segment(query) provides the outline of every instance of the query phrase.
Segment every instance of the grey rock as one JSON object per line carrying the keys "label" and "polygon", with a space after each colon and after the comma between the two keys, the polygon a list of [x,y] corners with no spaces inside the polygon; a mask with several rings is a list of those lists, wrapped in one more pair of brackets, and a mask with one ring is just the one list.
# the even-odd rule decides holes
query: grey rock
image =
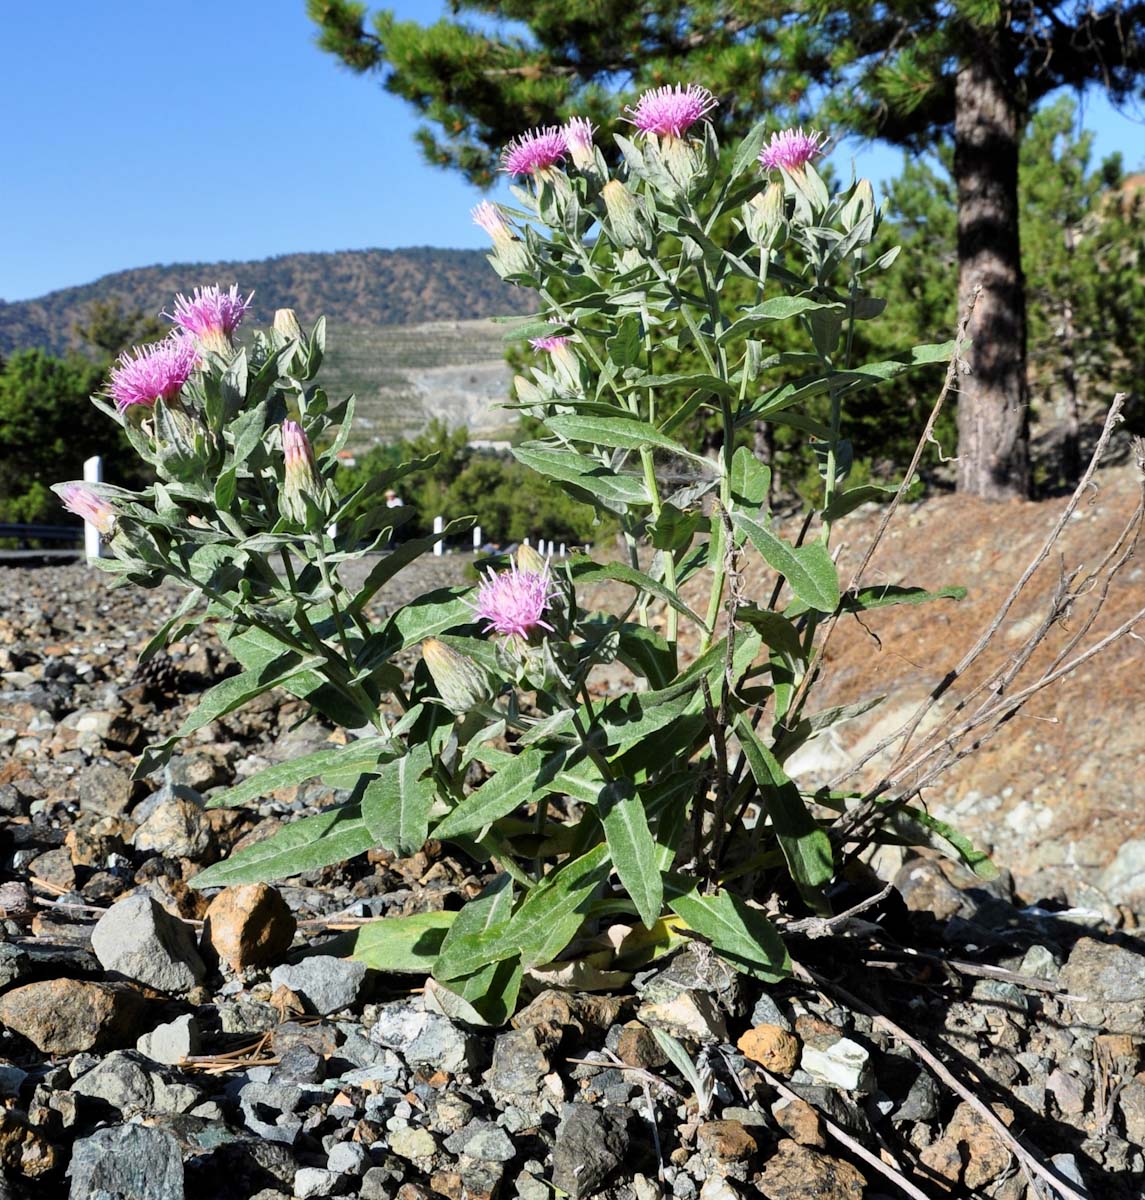
{"label": "grey rock", "polygon": [[0,1062],[0,1097],[11,1098],[16,1097],[28,1076],[26,1072],[14,1065],[6,1062]]}
{"label": "grey rock", "polygon": [[629,1143],[626,1118],[623,1111],[614,1109],[600,1109],[584,1104],[564,1105],[561,1120],[557,1128],[552,1155],[552,1184],[570,1195],[575,1200],[594,1195],[612,1172],[623,1162]]}
{"label": "grey rock", "polygon": [[150,1032],[141,1036],[137,1041],[136,1048],[142,1054],[156,1062],[175,1066],[181,1059],[198,1053],[201,1047],[201,1032],[193,1014],[184,1014],[170,1022],[158,1026]]}
{"label": "grey rock", "polygon": [[244,1125],[253,1133],[272,1142],[293,1145],[302,1130],[303,1118],[297,1112],[303,1101],[303,1090],[295,1085],[254,1081],[244,1085],[239,1092],[239,1101]]}
{"label": "grey rock", "polygon": [[10,943],[0,942],[0,991],[21,982],[31,974],[31,962],[27,953],[21,948]]}
{"label": "grey rock", "polygon": [[915,1078],[905,1098],[892,1114],[892,1119],[896,1121],[915,1122],[928,1122],[936,1120],[939,1114],[940,1095],[938,1087],[933,1078],[925,1071],[920,1071]]}
{"label": "grey rock", "polygon": [[161,789],[136,809],[131,816],[140,822],[133,838],[133,844],[137,850],[150,851],[171,858],[186,858],[193,862],[202,860],[212,845],[212,828],[203,809],[202,797],[193,789],[179,785],[165,785]]}
{"label": "grey rock", "polygon": [[536,1027],[531,1026],[518,1030],[510,1030],[499,1035],[495,1041],[491,1068],[484,1077],[489,1089],[500,1094],[533,1095],[541,1088],[544,1076],[550,1071],[550,1062],[546,1052],[542,1033]]}
{"label": "grey rock", "polygon": [[750,1023],[752,1028],[765,1024],[778,1026],[788,1033],[793,1032],[793,1026],[790,1020],[770,995],[765,992],[755,1004],[750,1017]]}
{"label": "grey rock", "polygon": [[360,1143],[347,1141],[335,1143],[328,1153],[327,1170],[334,1173],[361,1176],[371,1167],[371,1160],[368,1152]]}
{"label": "grey rock", "polygon": [[1140,910],[1145,899],[1145,838],[1132,838],[1121,843],[1114,858],[1097,879],[1097,885],[1106,895],[1112,903],[1124,905]]}
{"label": "grey rock", "polygon": [[321,1168],[303,1167],[296,1173],[293,1185],[294,1194],[298,1200],[310,1200],[314,1197],[328,1196],[334,1194],[342,1179],[338,1173]]}
{"label": "grey rock", "polygon": [[672,997],[642,1002],[636,1013],[637,1018],[648,1027],[660,1029],[676,1038],[703,1044],[722,1044],[729,1040],[724,1017],[712,995],[697,990],[679,990]]}
{"label": "grey rock", "polygon": [[410,1066],[430,1066],[456,1075],[471,1065],[472,1051],[470,1038],[444,1015],[424,1011],[407,1003],[384,1006],[369,1033],[371,1040],[386,1048],[397,1051]]}
{"label": "grey rock", "polygon": [[71,1177],[70,1200],[90,1200],[99,1195],[121,1200],[185,1200],[184,1176],[179,1144],[171,1134],[156,1128],[136,1124],[108,1126],[75,1143],[68,1173]]}
{"label": "grey rock", "polygon": [[76,1079],[71,1090],[78,1095],[101,1101],[124,1113],[144,1112],[173,1114],[187,1112],[203,1098],[197,1088],[173,1078],[135,1051],[114,1051]]}
{"label": "grey rock", "polygon": [[81,811],[104,815],[119,816],[125,814],[130,804],[133,785],[130,772],[110,764],[104,763],[87,767],[78,773],[76,781]]}
{"label": "grey rock", "polygon": [[490,1121],[474,1120],[445,1140],[444,1146],[450,1153],[459,1154],[484,1162],[509,1162],[515,1157],[515,1147],[503,1128]]}
{"label": "grey rock", "polygon": [[1068,992],[1086,999],[1068,1002],[1080,1023],[1105,1026],[1107,1032],[1145,1034],[1145,946],[1132,948],[1083,936],[1077,941],[1060,973],[1059,983]]}
{"label": "grey rock", "polygon": [[277,967],[271,973],[271,982],[274,987],[283,986],[296,993],[313,1012],[324,1015],[353,1006],[357,1001],[368,970],[364,964],[328,955],[313,955],[298,962]]}
{"label": "grey rock", "polygon": [[204,977],[205,967],[198,953],[191,927],[168,912],[146,893],[137,893],[115,903],[97,923],[92,933],[92,949],[103,968],[169,993],[178,994],[188,992]]}
{"label": "grey rock", "polygon": [[320,1083],[326,1076],[326,1063],[322,1055],[312,1048],[302,1044],[296,1044],[289,1047],[282,1055],[273,1075],[274,1081],[307,1084]]}
{"label": "grey rock", "polygon": [[392,1200],[394,1193],[391,1183],[391,1174],[382,1167],[371,1167],[363,1176],[358,1193],[360,1200]]}
{"label": "grey rock", "polygon": [[1129,1080],[1119,1093],[1117,1099],[1127,1140],[1137,1146],[1145,1146],[1145,1081],[1139,1076]]}

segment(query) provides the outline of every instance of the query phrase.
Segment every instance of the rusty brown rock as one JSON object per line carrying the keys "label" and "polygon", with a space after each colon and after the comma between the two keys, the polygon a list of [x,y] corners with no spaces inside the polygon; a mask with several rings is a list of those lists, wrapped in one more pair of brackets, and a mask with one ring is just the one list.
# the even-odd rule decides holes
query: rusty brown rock
{"label": "rusty brown rock", "polygon": [[9,991],[0,1000],[0,1022],[29,1040],[45,1054],[71,1054],[94,1049],[108,1049],[133,1046],[139,1033],[137,1023],[146,1006],[146,999],[131,986],[61,978],[28,984]]}
{"label": "rusty brown rock", "polygon": [[793,1100],[782,1100],[771,1108],[772,1116],[783,1131],[796,1142],[801,1145],[825,1148],[827,1144],[822,1121],[818,1112],[804,1100],[798,1098]]}
{"label": "rusty brown rock", "polygon": [[795,1036],[778,1025],[762,1024],[742,1034],[737,1043],[738,1048],[748,1059],[761,1065],[776,1075],[787,1076],[794,1071],[799,1062],[800,1042]]}
{"label": "rusty brown rock", "polygon": [[18,1174],[30,1178],[37,1178],[54,1170],[57,1166],[59,1155],[57,1148],[37,1131],[29,1126],[22,1114],[11,1110],[0,1109],[0,1167],[8,1177]]}
{"label": "rusty brown rock", "polygon": [[210,948],[235,971],[275,963],[290,947],[296,928],[295,918],[279,892],[263,883],[226,888],[214,898],[207,909],[203,934],[203,949]]}
{"label": "rusty brown rock", "polygon": [[639,1022],[633,1020],[621,1028],[616,1047],[617,1056],[628,1066],[646,1069],[655,1069],[666,1064],[669,1059],[650,1029]]}
{"label": "rusty brown rock", "polygon": [[697,1145],[700,1150],[721,1160],[728,1161],[740,1161],[748,1159],[757,1152],[758,1147],[755,1139],[741,1122],[734,1120],[717,1120],[705,1122],[697,1130]]}
{"label": "rusty brown rock", "polygon": [[865,1180],[858,1170],[848,1162],[834,1158],[790,1140],[779,1142],[775,1153],[765,1165],[756,1185],[761,1194],[769,1200],[864,1200]]}
{"label": "rusty brown rock", "polygon": [[[969,1189],[980,1188],[998,1178],[1011,1167],[1011,1153],[969,1102],[962,1102],[957,1108],[942,1137],[921,1152],[920,1159],[927,1167],[954,1183],[962,1182]],[[1008,1125],[1013,1122],[1013,1114],[1002,1105],[995,1105],[996,1114]]]}

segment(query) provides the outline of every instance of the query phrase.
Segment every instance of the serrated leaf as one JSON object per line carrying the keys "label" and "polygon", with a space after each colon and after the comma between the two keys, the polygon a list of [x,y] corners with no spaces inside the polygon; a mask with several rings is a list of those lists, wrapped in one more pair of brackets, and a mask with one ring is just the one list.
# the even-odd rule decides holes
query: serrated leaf
{"label": "serrated leaf", "polygon": [[825,546],[819,541],[796,548],[739,510],[731,514],[733,524],[744,532],[769,566],[785,577],[796,597],[817,610],[828,613],[834,611],[840,600],[837,570]]}
{"label": "serrated leaf", "polygon": [[670,907],[694,931],[709,940],[718,954],[739,970],[767,982],[778,982],[790,975],[790,959],[780,936],[762,913],[726,890],[709,896],[699,894],[697,881],[684,876],[670,875],[665,882],[665,892]]}
{"label": "serrated leaf", "polygon": [[612,861],[622,885],[634,903],[645,927],[651,928],[660,915],[663,904],[663,892],[657,844],[650,831],[642,803],[631,780],[616,780],[607,784],[599,793],[598,808]]}

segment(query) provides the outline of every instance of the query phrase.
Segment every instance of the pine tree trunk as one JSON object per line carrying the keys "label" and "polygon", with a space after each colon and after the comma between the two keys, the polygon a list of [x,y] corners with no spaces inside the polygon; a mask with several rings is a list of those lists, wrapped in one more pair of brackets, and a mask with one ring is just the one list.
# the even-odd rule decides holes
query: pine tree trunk
{"label": "pine tree trunk", "polygon": [[1028,496],[1030,487],[1024,283],[1020,258],[1018,200],[1018,151],[1022,117],[1011,98],[1015,89],[984,44],[979,54],[971,55],[957,75],[954,170],[958,199],[959,310],[963,312],[977,286],[981,290],[969,330],[973,343],[967,356],[972,373],[961,378],[958,407],[958,490],[994,500]]}

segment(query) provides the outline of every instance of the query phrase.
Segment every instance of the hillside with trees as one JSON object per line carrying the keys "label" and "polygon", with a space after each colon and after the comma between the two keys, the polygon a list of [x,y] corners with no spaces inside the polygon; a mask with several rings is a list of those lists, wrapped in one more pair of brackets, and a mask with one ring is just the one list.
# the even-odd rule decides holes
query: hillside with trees
{"label": "hillside with trees", "polygon": [[0,355],[37,347],[54,354],[85,348],[76,326],[84,322],[94,304],[118,304],[126,311],[154,315],[169,305],[174,294],[200,285],[237,282],[245,290],[255,290],[251,323],[269,324],[276,308],[293,307],[305,323],[324,313],[332,325],[386,326],[473,319],[526,311],[530,296],[499,281],[480,251],[416,247],[397,250],[373,249],[324,253],[295,253],[258,261],[158,265],[116,272],[84,285],[59,290],[33,300],[8,303],[0,299]]}

